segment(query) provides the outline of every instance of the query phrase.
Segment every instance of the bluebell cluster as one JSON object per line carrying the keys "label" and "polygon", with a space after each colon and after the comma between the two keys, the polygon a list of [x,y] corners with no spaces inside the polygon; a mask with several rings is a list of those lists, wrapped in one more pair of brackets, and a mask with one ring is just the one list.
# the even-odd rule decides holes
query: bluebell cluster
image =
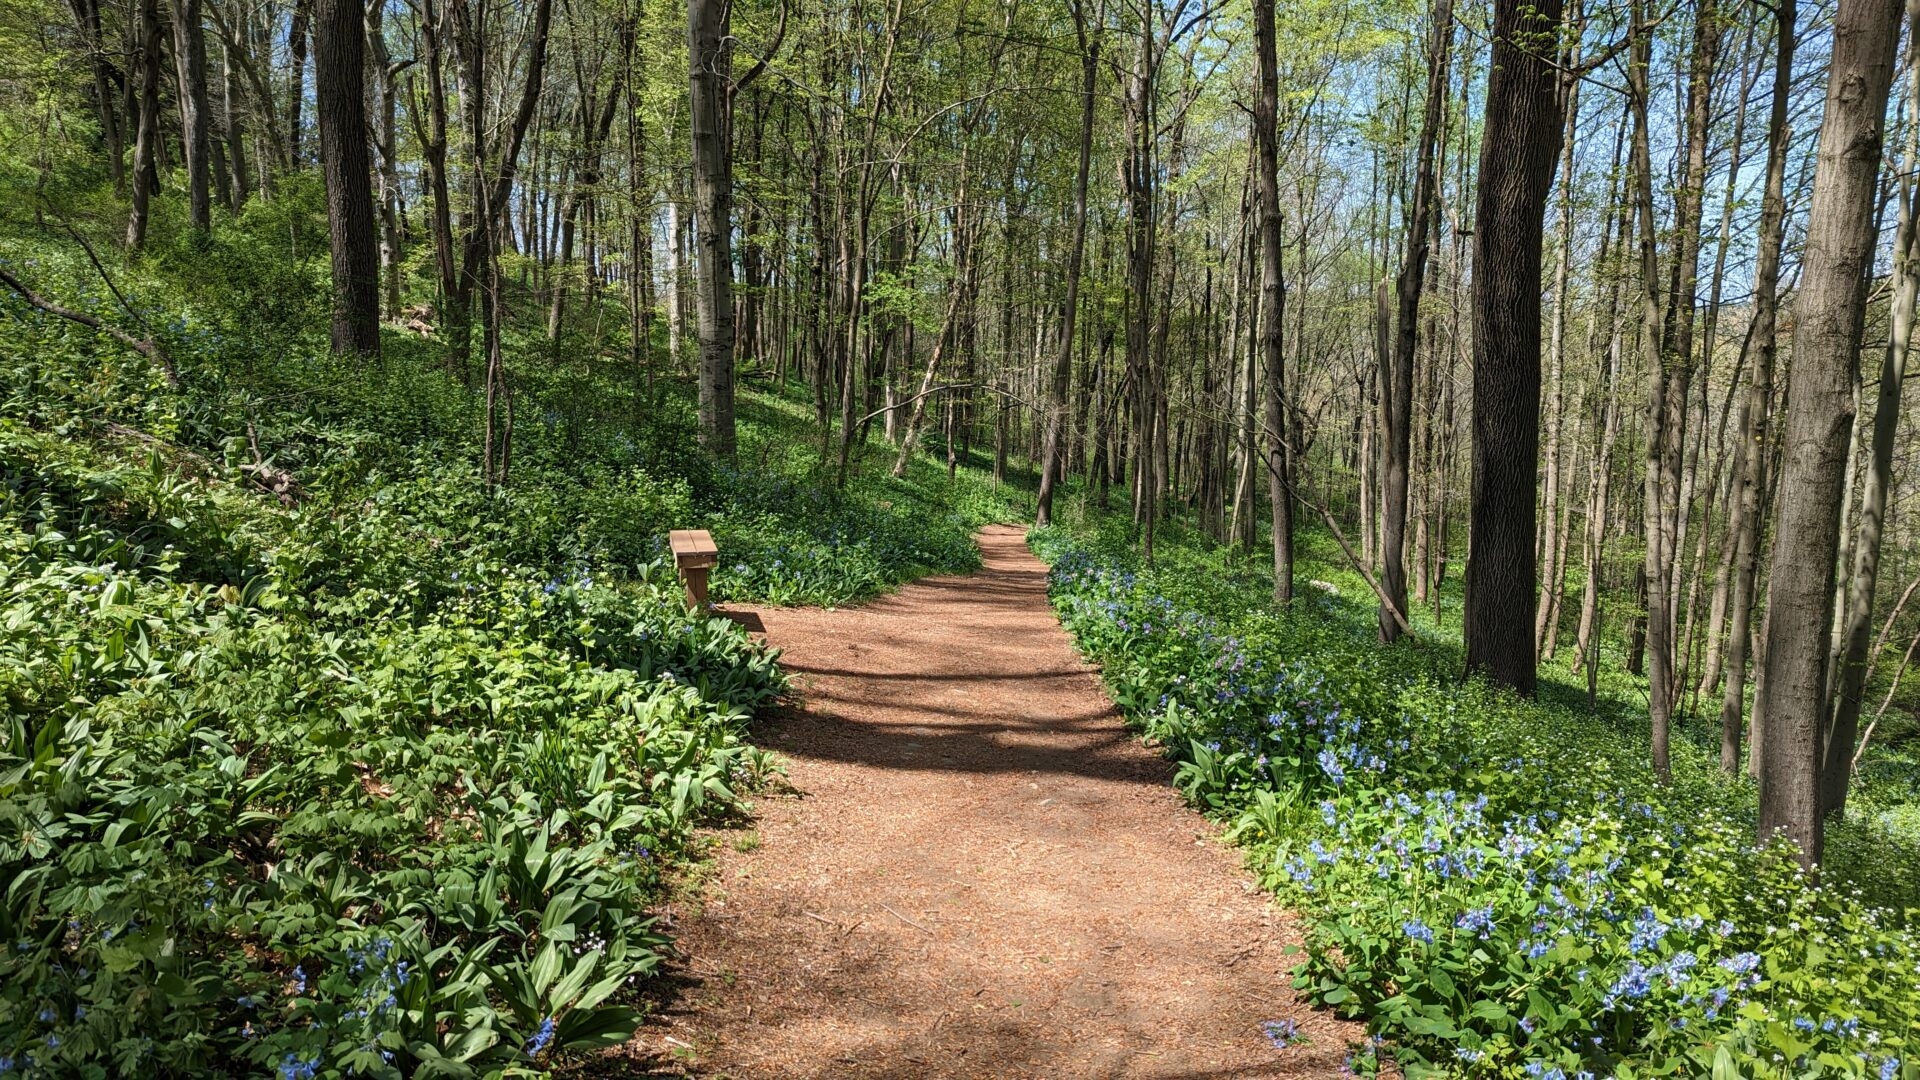
{"label": "bluebell cluster", "polygon": [[[1454,1032],[1429,1043],[1459,1069],[1565,1080],[1592,1080],[1619,1065],[1730,1045],[1757,1060],[1772,1060],[1768,1024],[1788,1026],[1812,1045],[1890,1080],[1903,1068],[1890,1049],[1906,1047],[1917,1032],[1874,1031],[1871,1013],[1833,1000],[1815,1008],[1767,977],[1762,952],[1805,949],[1804,924],[1818,910],[1804,881],[1784,877],[1762,888],[1742,875],[1769,864],[1725,811],[1646,798],[1644,785],[1612,782],[1607,761],[1568,761],[1553,732],[1515,726],[1498,729],[1457,710],[1469,697],[1381,667],[1356,675],[1326,665],[1340,652],[1286,654],[1274,641],[1321,640],[1269,617],[1216,620],[1165,595],[1181,581],[1105,562],[1071,545],[1056,556],[1049,583],[1060,618],[1103,668],[1122,705],[1173,753],[1234,777],[1224,813],[1251,805],[1254,789],[1312,797],[1308,816],[1280,821],[1281,835],[1252,834],[1272,847],[1269,883],[1314,917],[1299,986],[1337,987],[1348,1009],[1364,995],[1406,995],[1444,954],[1452,984],[1425,993],[1462,998]],[[1882,960],[1884,970],[1918,975],[1911,934],[1880,934],[1872,913],[1859,955]],[[1513,1002],[1520,986],[1535,988],[1555,1008],[1542,1014],[1469,1013],[1476,1000]],[[1478,1000],[1474,983],[1482,978],[1500,988]],[[1728,894],[1746,884],[1769,902]],[[1341,981],[1355,967],[1370,984]]]}
{"label": "bluebell cluster", "polygon": [[542,1021],[535,1032],[527,1041],[526,1053],[528,1057],[537,1057],[546,1050],[551,1043],[556,1033],[557,1023],[554,1017],[548,1015]]}

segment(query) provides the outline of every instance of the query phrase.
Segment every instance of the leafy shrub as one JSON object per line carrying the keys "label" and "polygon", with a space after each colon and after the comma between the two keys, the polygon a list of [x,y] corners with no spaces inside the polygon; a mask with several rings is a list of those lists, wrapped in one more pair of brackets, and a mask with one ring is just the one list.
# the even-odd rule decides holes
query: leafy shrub
{"label": "leafy shrub", "polygon": [[[1753,848],[1750,801],[1715,779],[1705,753],[1682,751],[1672,786],[1655,785],[1638,744],[1595,718],[1451,680],[1417,649],[1376,646],[1327,592],[1306,590],[1288,617],[1264,612],[1256,591],[1176,558],[1151,571],[1138,568],[1107,538],[1084,542],[1061,532],[1036,533],[1035,547],[1053,562],[1051,589],[1058,611],[1132,720],[1179,762],[1177,782],[1190,800],[1227,824],[1268,886],[1308,918],[1308,941],[1294,984],[1316,1001],[1365,1020],[1409,1076],[1920,1076],[1920,948],[1905,914],[1868,904],[1837,874],[1816,886],[1778,852]],[[1380,1065],[1377,1042],[1355,1055],[1356,1068]]]}

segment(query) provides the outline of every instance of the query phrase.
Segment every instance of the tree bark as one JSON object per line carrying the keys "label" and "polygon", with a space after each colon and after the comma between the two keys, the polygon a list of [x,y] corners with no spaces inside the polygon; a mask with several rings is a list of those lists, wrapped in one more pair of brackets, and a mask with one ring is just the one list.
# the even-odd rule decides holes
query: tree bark
{"label": "tree bark", "polygon": [[157,155],[162,134],[159,121],[161,59],[161,33],[158,0],[140,0],[138,23],[138,48],[136,56],[140,74],[140,87],[137,104],[138,116],[131,176],[131,205],[126,241],[129,251],[137,253],[144,245],[149,225],[151,196],[158,191]]}
{"label": "tree bark", "polygon": [[365,39],[363,11],[357,0],[314,0],[314,52],[316,115],[327,198],[333,287],[331,344],[335,352],[370,355],[379,353],[379,272],[364,87]]}
{"label": "tree bark", "polygon": [[288,80],[287,167],[295,172],[302,167],[302,120],[305,92],[305,72],[308,50],[308,39],[313,0],[295,0],[288,32]]}
{"label": "tree bark", "polygon": [[[1895,246],[1889,338],[1882,356],[1871,443],[1845,605],[1845,621],[1839,638],[1842,649],[1832,695],[1833,718],[1826,742],[1821,812],[1836,815],[1844,810],[1870,656],[1872,608],[1876,585],[1909,345],[1914,326],[1916,299],[1920,292],[1920,238],[1916,232],[1916,187],[1912,170],[1916,157],[1910,135],[1907,172],[1899,179],[1899,230]],[[1920,67],[1911,66],[1911,103],[1920,103]],[[1920,43],[1909,42],[1909,49],[1920,54]]]}
{"label": "tree bark", "polygon": [[1535,494],[1539,441],[1542,251],[1546,202],[1562,137],[1557,64],[1537,46],[1559,32],[1562,0],[1495,0],[1492,63],[1489,75],[1474,238],[1473,329],[1473,474],[1465,631],[1467,668],[1531,697],[1536,683],[1533,625],[1536,580]]}
{"label": "tree bark", "polygon": [[[1735,552],[1727,625],[1726,669],[1721,712],[1721,770],[1730,777],[1739,771],[1746,699],[1746,675],[1758,576],[1762,516],[1772,450],[1770,435],[1777,336],[1780,267],[1786,220],[1784,185],[1790,134],[1787,127],[1791,94],[1797,13],[1795,0],[1781,0],[1776,9],[1776,55],[1768,129],[1768,149],[1757,245],[1754,284],[1754,313],[1747,340],[1752,356],[1748,366],[1750,384],[1743,408],[1737,485],[1728,527]],[[1753,743],[1758,754],[1761,696],[1756,685]]]}
{"label": "tree bark", "polygon": [[211,185],[211,145],[206,48],[202,21],[201,0],[173,0],[172,25],[182,141],[188,176],[189,220],[192,229],[203,233],[210,229]]}
{"label": "tree bark", "polygon": [[699,428],[703,445],[722,457],[732,457],[735,447],[734,392],[734,318],[732,296],[731,213],[732,190],[731,153],[726,104],[731,52],[726,0],[690,0],[688,11],[688,41],[690,64],[690,121],[697,244],[696,318],[700,353],[698,386]]}
{"label": "tree bark", "polygon": [[1083,0],[1071,0],[1070,5],[1080,48],[1082,111],[1072,212],[1073,220],[1059,338],[1049,388],[1044,451],[1037,497],[1036,525],[1044,527],[1051,524],[1056,483],[1064,476],[1064,432],[1067,422],[1067,396],[1071,379],[1076,316],[1085,245],[1088,189],[1093,135],[1096,81],[1099,56],[1097,39],[1090,40]]}
{"label": "tree bark", "polygon": [[1852,382],[1874,242],[1874,210],[1886,108],[1902,9],[1901,0],[1841,0],[1836,13],[1829,83],[1818,148],[1797,308],[1795,359],[1788,383],[1776,538],[1772,562],[1764,708],[1769,728],[1762,748],[1759,838],[1789,840],[1803,866],[1815,867],[1822,856],[1821,763],[1828,696],[1828,660],[1842,483],[1852,418]]}
{"label": "tree bark", "polygon": [[1381,582],[1385,595],[1379,609],[1378,631],[1382,641],[1393,642],[1400,636],[1407,606],[1406,532],[1409,507],[1409,473],[1413,416],[1412,403],[1420,305],[1429,254],[1431,222],[1437,213],[1435,157],[1450,87],[1452,30],[1452,0],[1434,0],[1430,26],[1429,73],[1425,110],[1417,148],[1413,194],[1408,210],[1406,251],[1396,284],[1397,299],[1396,334],[1390,377],[1385,382],[1389,395],[1382,408],[1386,421],[1385,500],[1381,550]]}
{"label": "tree bark", "polygon": [[1285,290],[1282,261],[1282,225],[1278,187],[1278,70],[1273,0],[1254,0],[1258,86],[1253,119],[1256,133],[1257,155],[1256,199],[1260,240],[1261,272],[1258,354],[1263,374],[1264,423],[1266,439],[1265,461],[1271,509],[1274,604],[1285,609],[1291,603],[1293,591],[1292,503],[1285,418],[1285,373],[1283,343]]}

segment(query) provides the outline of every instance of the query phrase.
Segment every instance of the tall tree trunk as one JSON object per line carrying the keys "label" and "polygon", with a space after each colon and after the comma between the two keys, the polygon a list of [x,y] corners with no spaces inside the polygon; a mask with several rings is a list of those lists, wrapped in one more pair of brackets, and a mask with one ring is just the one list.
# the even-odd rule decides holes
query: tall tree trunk
{"label": "tall tree trunk", "polygon": [[[1736,486],[1728,528],[1734,559],[1727,625],[1726,668],[1721,714],[1721,770],[1732,777],[1740,766],[1749,646],[1752,639],[1752,616],[1757,590],[1762,517],[1772,450],[1770,435],[1777,336],[1780,267],[1786,220],[1784,184],[1790,137],[1787,125],[1792,84],[1797,12],[1795,0],[1781,0],[1775,9],[1776,54],[1768,128],[1768,149],[1754,274],[1754,313],[1746,342],[1752,355],[1748,367],[1750,383],[1743,409]],[[1753,742],[1758,767],[1763,698],[1756,685]]]}
{"label": "tall tree trunk", "polygon": [[1264,385],[1265,464],[1271,508],[1274,603],[1283,608],[1291,604],[1293,585],[1292,501],[1285,419],[1285,373],[1283,345],[1285,288],[1282,263],[1283,241],[1278,185],[1278,72],[1273,0],[1254,0],[1258,85],[1253,121],[1256,130],[1257,158],[1256,197],[1260,243],[1261,273],[1258,350]]}
{"label": "tall tree trunk", "polygon": [[1076,317],[1085,246],[1088,189],[1093,133],[1096,82],[1099,54],[1097,39],[1089,40],[1086,14],[1081,0],[1071,0],[1070,4],[1079,44],[1082,71],[1081,88],[1082,98],[1081,123],[1072,211],[1073,219],[1057,352],[1048,388],[1045,442],[1037,498],[1036,524],[1043,527],[1051,523],[1055,486],[1064,476],[1064,432],[1067,422],[1067,396],[1071,379]]}
{"label": "tall tree trunk", "polygon": [[188,176],[189,221],[192,228],[203,233],[210,229],[211,185],[211,145],[207,61],[200,0],[173,0],[172,23],[182,141]]}
{"label": "tall tree trunk", "polygon": [[162,136],[159,119],[161,63],[161,31],[158,0],[139,0],[137,61],[140,75],[140,88],[137,102],[138,118],[131,174],[131,206],[126,241],[129,252],[138,252],[144,245],[150,218],[150,199],[158,190],[157,154]]}
{"label": "tall tree trunk", "polygon": [[[223,40],[221,88],[228,173],[226,184],[229,209],[236,215],[243,209],[250,196],[251,186],[246,148],[246,135],[232,46]],[[117,183],[119,167],[116,162],[115,171]]]}
{"label": "tall tree trunk", "polygon": [[81,32],[91,63],[93,81],[91,89],[109,173],[115,192],[119,193],[125,185],[125,167],[122,129],[115,103],[114,83],[119,74],[106,47],[102,15],[98,0],[70,0],[77,27]]}
{"label": "tall tree trunk", "polygon": [[[1536,654],[1544,659],[1552,656],[1550,627],[1558,628],[1562,583],[1559,574],[1565,559],[1565,536],[1556,519],[1563,518],[1562,503],[1570,502],[1563,491],[1569,485],[1562,468],[1562,430],[1564,418],[1567,331],[1572,305],[1569,293],[1572,256],[1574,151],[1578,122],[1578,80],[1566,85],[1565,124],[1560,180],[1558,234],[1555,243],[1554,298],[1553,319],[1549,340],[1549,397],[1546,418],[1548,441],[1544,457],[1542,513],[1546,528],[1542,531],[1541,557],[1545,574],[1537,605],[1535,625]],[[1578,65],[1579,47],[1576,34],[1570,67]],[[1580,4],[1576,1],[1575,24],[1580,24]]]}
{"label": "tall tree trunk", "polygon": [[[606,98],[596,117],[591,93],[581,104],[581,168],[577,181],[568,191],[561,214],[557,264],[547,328],[549,340],[558,340],[565,313],[565,305],[569,283],[567,271],[573,259],[576,227],[583,207],[593,196],[601,178],[602,155],[621,96],[621,89],[617,84],[609,87]],[[626,33],[623,29],[622,52],[627,49]]]}
{"label": "tall tree trunk", "polygon": [[371,355],[379,353],[379,272],[365,101],[365,32],[362,7],[357,0],[314,0],[314,52],[316,115],[327,198],[333,289],[332,346],[335,352]]}
{"label": "tall tree trunk", "polygon": [[723,457],[732,457],[735,447],[734,394],[734,318],[732,296],[731,213],[732,187],[727,88],[730,77],[731,42],[726,0],[690,0],[688,11],[688,41],[690,61],[690,124],[698,257],[696,311],[700,353],[698,388],[700,434],[705,447]]}
{"label": "tall tree trunk", "polygon": [[438,312],[448,349],[448,361],[465,384],[470,379],[464,309],[457,306],[463,288],[455,246],[448,170],[449,126],[444,67],[446,56],[447,30],[435,0],[424,0],[419,25],[422,49],[425,54],[428,103],[428,125],[420,139],[427,181],[438,290]]}
{"label": "tall tree trunk", "polygon": [[676,193],[670,193],[668,200],[667,211],[666,276],[669,361],[676,369],[681,361],[684,320],[682,277],[681,239],[684,233],[680,211],[681,201]]}
{"label": "tall tree trunk", "polygon": [[1803,866],[1817,866],[1823,849],[1821,762],[1827,715],[1829,646],[1845,458],[1852,419],[1852,382],[1874,247],[1874,211],[1884,119],[1902,10],[1901,0],[1840,0],[1835,20],[1829,85],[1819,141],[1796,314],[1795,359],[1788,381],[1776,538],[1772,563],[1766,666],[1766,719],[1758,833],[1763,842],[1780,836],[1794,843]]}
{"label": "tall tree trunk", "polygon": [[1536,580],[1535,493],[1539,437],[1541,305],[1540,287],[1545,208],[1562,137],[1557,64],[1535,44],[1559,33],[1561,0],[1495,0],[1492,62],[1489,75],[1474,236],[1473,335],[1473,477],[1465,629],[1467,667],[1530,697],[1536,682],[1533,625]]}
{"label": "tall tree trunk", "polygon": [[309,25],[314,0],[295,0],[290,22],[287,43],[289,61],[287,75],[288,82],[287,165],[290,170],[297,171],[302,167],[303,110],[305,94],[305,72],[308,50]]}
{"label": "tall tree trunk", "polygon": [[1385,508],[1381,550],[1381,584],[1385,593],[1377,621],[1381,641],[1397,641],[1407,614],[1406,530],[1409,505],[1409,471],[1413,417],[1414,366],[1418,339],[1419,307],[1427,269],[1431,223],[1437,212],[1435,157],[1448,99],[1453,25],[1451,0],[1435,0],[1429,30],[1429,77],[1425,110],[1417,148],[1413,196],[1407,211],[1408,225],[1405,254],[1396,284],[1398,306],[1392,369],[1385,385],[1390,395],[1382,407],[1386,422]]}
{"label": "tall tree trunk", "polygon": [[[1909,345],[1915,319],[1916,298],[1920,295],[1920,244],[1916,232],[1916,185],[1912,170],[1917,159],[1910,133],[1906,171],[1899,179],[1899,225],[1895,249],[1889,337],[1882,359],[1871,443],[1845,606],[1845,621],[1839,639],[1842,649],[1832,692],[1833,720],[1826,740],[1821,812],[1836,815],[1844,810],[1870,656],[1872,608],[1876,585]],[[1920,43],[1909,37],[1910,109],[1920,105]]]}
{"label": "tall tree trunk", "polygon": [[394,64],[387,49],[384,30],[384,6],[376,4],[368,7],[367,24],[368,53],[377,113],[371,132],[378,155],[377,174],[379,183],[377,203],[380,226],[379,260],[383,287],[383,311],[390,318],[399,315],[401,295],[401,242],[399,212],[400,194],[397,131],[397,79],[400,71],[412,61]]}

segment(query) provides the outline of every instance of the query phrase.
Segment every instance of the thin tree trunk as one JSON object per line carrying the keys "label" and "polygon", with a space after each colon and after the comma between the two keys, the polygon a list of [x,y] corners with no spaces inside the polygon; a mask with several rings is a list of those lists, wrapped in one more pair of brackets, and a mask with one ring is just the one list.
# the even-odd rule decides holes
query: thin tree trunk
{"label": "thin tree trunk", "polygon": [[131,173],[131,206],[126,241],[128,251],[137,253],[144,245],[150,218],[150,198],[158,189],[157,155],[162,134],[159,121],[161,61],[161,33],[158,0],[140,0],[137,60],[140,76],[136,138]]}
{"label": "thin tree trunk", "polygon": [[1429,235],[1437,207],[1435,158],[1450,89],[1450,68],[1453,27],[1452,0],[1434,0],[1429,29],[1429,75],[1425,108],[1416,154],[1416,175],[1408,218],[1406,248],[1396,287],[1398,305],[1392,369],[1383,385],[1389,393],[1382,410],[1386,420],[1384,506],[1381,552],[1381,583],[1385,594],[1379,610],[1378,633],[1385,643],[1398,640],[1408,607],[1406,558],[1415,356],[1418,342],[1419,309],[1430,249]]}
{"label": "thin tree trunk", "polygon": [[1291,604],[1293,588],[1294,555],[1292,529],[1292,503],[1285,418],[1285,373],[1283,343],[1285,288],[1282,263],[1282,225],[1278,186],[1278,73],[1273,0],[1254,0],[1258,87],[1253,118],[1257,147],[1256,198],[1260,241],[1261,273],[1258,349],[1263,375],[1264,425],[1267,445],[1265,459],[1271,510],[1274,603],[1283,609]]}
{"label": "thin tree trunk", "polygon": [[[1770,435],[1777,336],[1780,267],[1786,220],[1784,185],[1789,139],[1787,125],[1796,37],[1796,0],[1781,0],[1776,9],[1776,55],[1768,129],[1768,150],[1754,274],[1754,314],[1746,342],[1753,355],[1748,365],[1750,385],[1743,408],[1737,485],[1728,526],[1730,541],[1735,550],[1727,627],[1726,671],[1721,708],[1721,770],[1729,778],[1739,771],[1753,606],[1756,597],[1764,495],[1769,485]],[[1756,768],[1759,763],[1762,694],[1756,685],[1753,740]]]}
{"label": "thin tree trunk", "polygon": [[201,14],[201,0],[173,0],[172,23],[182,141],[188,177],[189,224],[195,230],[203,233],[210,229],[211,185],[211,143],[206,50]]}
{"label": "thin tree trunk", "polygon": [[305,92],[305,71],[308,48],[308,36],[313,0],[295,0],[288,33],[288,118],[287,135],[288,169],[297,172],[302,166],[303,111]]}
{"label": "thin tree trunk", "polygon": [[1073,222],[1066,274],[1066,290],[1061,313],[1060,338],[1049,385],[1045,440],[1037,500],[1036,525],[1044,527],[1051,523],[1056,482],[1064,476],[1064,434],[1081,273],[1083,268],[1087,217],[1087,204],[1095,106],[1094,96],[1099,58],[1098,38],[1089,39],[1086,14],[1081,0],[1072,0],[1070,5],[1079,44],[1082,70],[1081,88],[1082,100],[1081,123],[1072,212]]}

